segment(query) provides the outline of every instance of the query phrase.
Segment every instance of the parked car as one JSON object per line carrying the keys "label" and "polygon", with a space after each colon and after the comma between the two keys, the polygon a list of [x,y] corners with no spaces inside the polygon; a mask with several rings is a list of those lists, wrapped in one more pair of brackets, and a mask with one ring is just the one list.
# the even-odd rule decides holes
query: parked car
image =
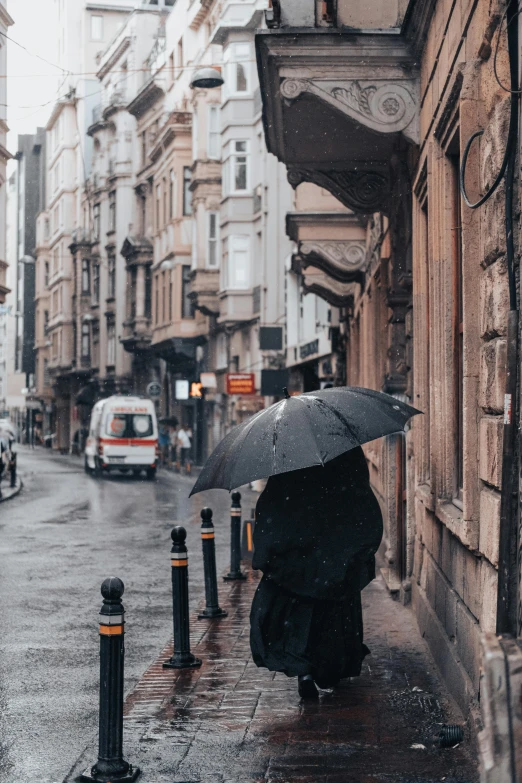
{"label": "parked car", "polygon": [[117,395],[97,402],[92,411],[84,456],[86,472],[98,475],[115,470],[126,472],[132,471],[137,476],[144,469],[149,480],[155,479],[158,460],[158,427],[154,404],[150,399]]}

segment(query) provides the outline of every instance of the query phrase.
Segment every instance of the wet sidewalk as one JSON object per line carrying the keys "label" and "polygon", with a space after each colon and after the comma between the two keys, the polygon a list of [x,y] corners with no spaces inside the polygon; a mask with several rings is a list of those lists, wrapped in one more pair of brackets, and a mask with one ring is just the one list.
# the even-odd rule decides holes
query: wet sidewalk
{"label": "wet sidewalk", "polygon": [[[192,650],[204,660],[201,669],[177,671],[161,667],[173,651],[169,643],[126,700],[125,753],[132,763],[141,767],[143,783],[294,783],[396,783],[473,783],[479,779],[467,741],[453,749],[439,749],[433,741],[443,723],[462,723],[462,718],[442,689],[434,666],[409,610],[391,599],[379,578],[364,591],[365,640],[373,653],[365,659],[361,677],[344,681],[332,692],[322,692],[317,703],[300,702],[295,680],[257,668],[250,658],[248,621],[250,606],[259,576],[251,571],[247,582],[220,583],[220,603],[229,613],[227,618],[210,621],[197,620],[192,612]],[[66,780],[71,782],[95,757],[93,747],[81,758]]]}

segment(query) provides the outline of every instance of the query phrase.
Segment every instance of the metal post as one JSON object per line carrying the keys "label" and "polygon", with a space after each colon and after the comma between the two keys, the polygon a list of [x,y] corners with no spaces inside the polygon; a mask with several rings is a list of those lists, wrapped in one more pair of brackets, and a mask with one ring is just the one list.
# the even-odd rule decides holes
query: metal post
{"label": "metal post", "polygon": [[185,545],[186,535],[186,529],[180,526],[175,526],[171,533],[172,542],[171,557],[172,586],[173,600],[173,615],[174,647],[173,656],[162,665],[166,668],[191,668],[200,666],[202,661],[194,656],[190,651],[189,603],[188,588],[188,553]]}
{"label": "metal post", "polygon": [[215,536],[212,518],[213,514],[211,508],[204,508],[201,512],[202,523],[201,530],[204,570],[206,602],[206,607],[198,616],[199,619],[222,617],[227,616],[227,612],[220,608],[219,604],[218,593],[215,550]]}
{"label": "metal post", "polygon": [[246,579],[246,575],[241,571],[241,496],[239,492],[233,492],[231,498],[232,498],[231,513],[231,561],[230,572],[224,578],[226,581]]}
{"label": "metal post", "polygon": [[99,748],[98,759],[92,768],[81,775],[81,779],[98,783],[126,783],[136,780],[141,771],[124,760],[122,747],[123,731],[124,640],[124,608],[120,600],[124,590],[123,582],[114,576],[102,582],[101,592],[104,599],[100,615],[100,693],[99,716]]}
{"label": "metal post", "polygon": [[10,487],[12,488],[16,486],[17,468],[17,453],[12,452],[9,466],[10,472]]}

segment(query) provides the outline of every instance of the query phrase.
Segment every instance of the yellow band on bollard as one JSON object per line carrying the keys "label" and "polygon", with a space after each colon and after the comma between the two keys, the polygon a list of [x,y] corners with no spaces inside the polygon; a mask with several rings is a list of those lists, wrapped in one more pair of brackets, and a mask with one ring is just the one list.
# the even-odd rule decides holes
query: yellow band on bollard
{"label": "yellow band on bollard", "polygon": [[100,624],[99,631],[100,635],[105,635],[109,636],[114,635],[122,635],[124,632],[124,625],[106,625]]}
{"label": "yellow band on bollard", "polygon": [[248,552],[252,552],[253,550],[253,545],[252,526],[251,522],[247,522],[247,530],[246,528],[247,536],[247,544]]}
{"label": "yellow band on bollard", "polygon": [[171,563],[172,567],[188,566],[188,559],[189,558],[182,560],[171,560]]}
{"label": "yellow band on bollard", "polygon": [[231,516],[241,516],[241,512],[242,513],[240,508],[232,508],[231,511]]}
{"label": "yellow band on bollard", "polygon": [[215,536],[214,532],[202,532],[202,539],[214,539],[215,537]]}

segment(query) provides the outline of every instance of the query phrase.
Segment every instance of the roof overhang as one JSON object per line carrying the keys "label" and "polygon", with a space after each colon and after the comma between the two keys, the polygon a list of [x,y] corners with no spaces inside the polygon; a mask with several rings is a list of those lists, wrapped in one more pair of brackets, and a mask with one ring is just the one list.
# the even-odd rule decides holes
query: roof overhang
{"label": "roof overhang", "polygon": [[328,28],[284,28],[271,30],[259,30],[256,34],[257,59],[263,105],[263,120],[268,149],[288,166],[288,179],[294,187],[307,180],[327,189],[346,206],[360,213],[387,212],[389,207],[389,162],[399,143],[417,144],[419,137],[419,79],[417,62],[399,31],[354,33]]}

